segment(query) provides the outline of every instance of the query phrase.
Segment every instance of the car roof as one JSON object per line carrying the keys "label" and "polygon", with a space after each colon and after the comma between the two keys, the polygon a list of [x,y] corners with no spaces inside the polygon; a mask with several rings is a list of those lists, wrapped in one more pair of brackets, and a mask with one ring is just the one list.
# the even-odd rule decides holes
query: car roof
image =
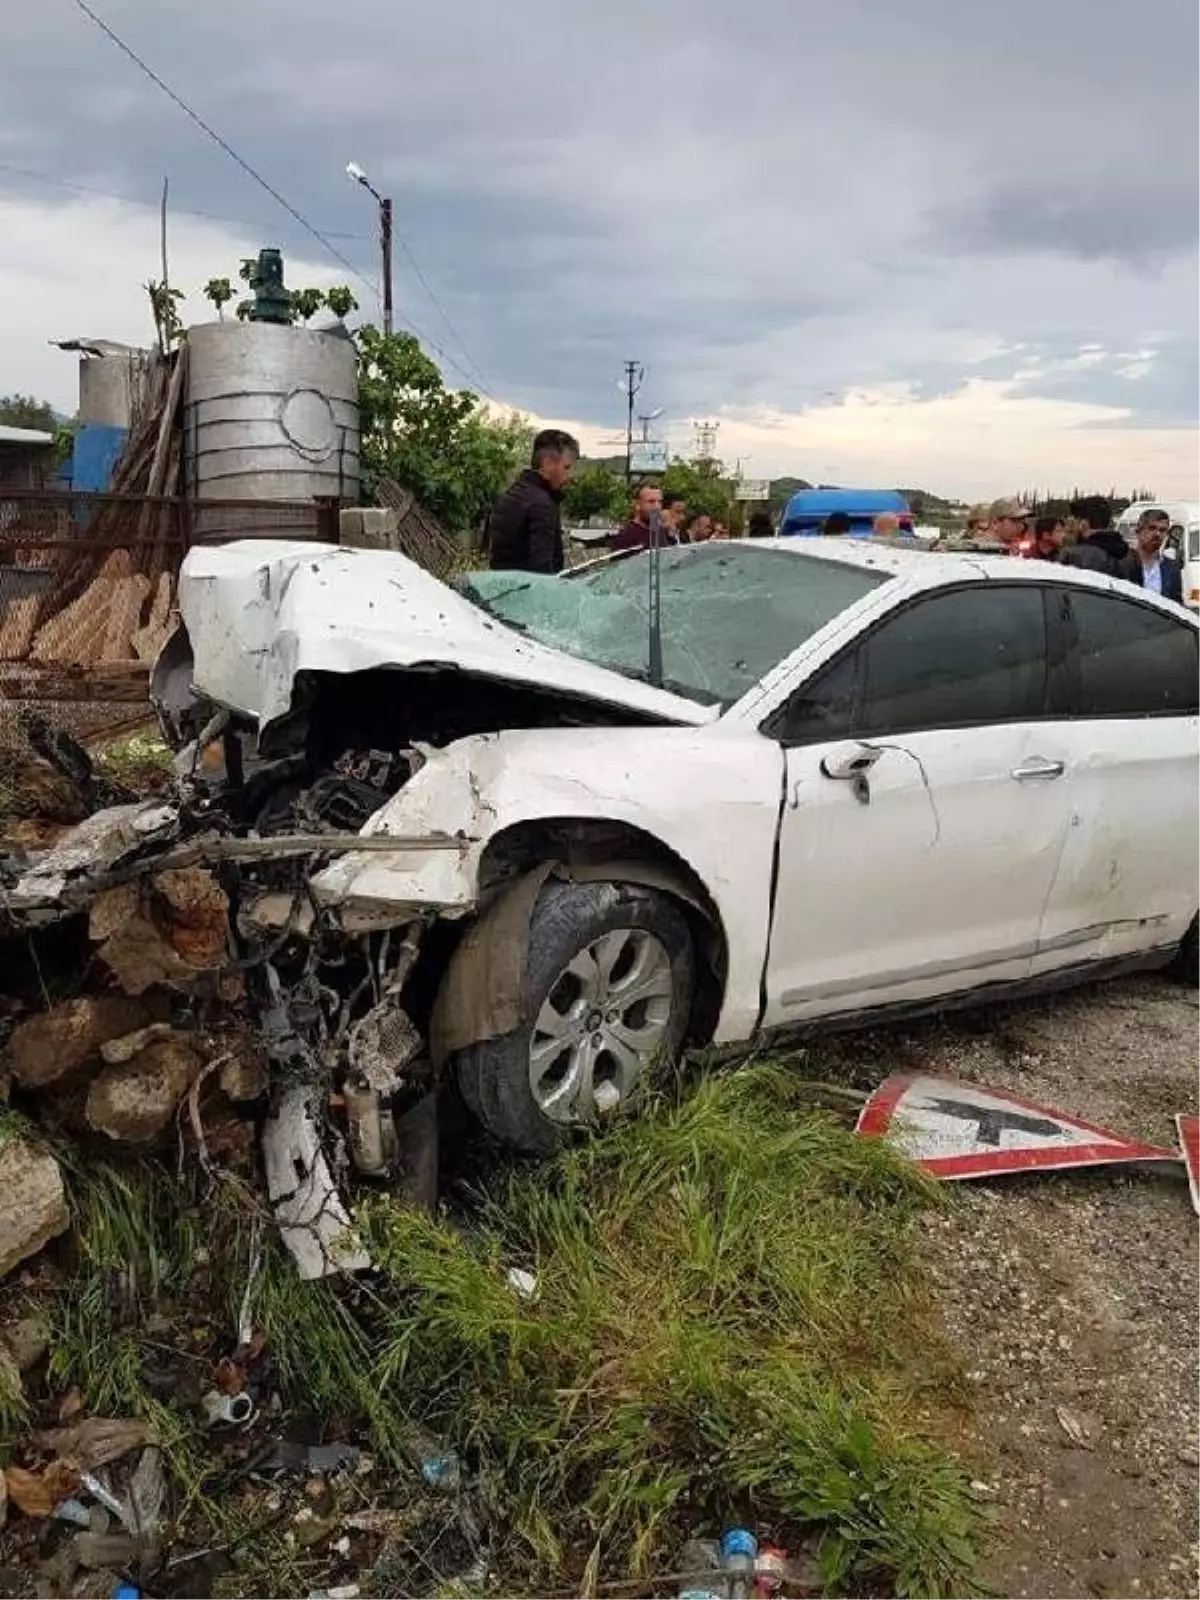
{"label": "car roof", "polygon": [[970,582],[987,581],[1056,583],[1116,593],[1142,601],[1166,612],[1177,620],[1188,619],[1200,627],[1200,622],[1192,613],[1150,591],[1133,586],[1117,578],[1081,568],[1008,556],[969,552],[944,552],[904,547],[909,541],[826,537],[807,538],[783,536],[772,539],[734,541],[750,547],[776,549],[802,558],[807,557],[884,574],[915,590]]}

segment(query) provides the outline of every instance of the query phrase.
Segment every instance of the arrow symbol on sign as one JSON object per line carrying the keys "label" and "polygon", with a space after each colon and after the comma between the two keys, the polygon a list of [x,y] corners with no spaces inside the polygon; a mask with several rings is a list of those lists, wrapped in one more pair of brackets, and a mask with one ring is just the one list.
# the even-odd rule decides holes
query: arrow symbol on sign
{"label": "arrow symbol on sign", "polygon": [[933,1099],[928,1102],[930,1109],[952,1118],[976,1125],[976,1143],[998,1147],[1005,1129],[1039,1136],[1053,1137],[1062,1133],[1061,1125],[1049,1119],[995,1108],[989,1108],[949,1099]]}

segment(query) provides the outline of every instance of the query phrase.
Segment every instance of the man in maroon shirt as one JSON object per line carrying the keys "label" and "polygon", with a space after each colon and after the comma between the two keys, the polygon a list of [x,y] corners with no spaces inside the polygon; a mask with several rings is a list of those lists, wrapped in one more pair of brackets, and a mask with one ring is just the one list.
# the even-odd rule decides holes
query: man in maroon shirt
{"label": "man in maroon shirt", "polygon": [[650,517],[653,512],[662,510],[662,490],[655,485],[645,484],[640,487],[635,498],[632,517],[619,528],[612,539],[611,548],[615,550],[646,549],[650,542]]}

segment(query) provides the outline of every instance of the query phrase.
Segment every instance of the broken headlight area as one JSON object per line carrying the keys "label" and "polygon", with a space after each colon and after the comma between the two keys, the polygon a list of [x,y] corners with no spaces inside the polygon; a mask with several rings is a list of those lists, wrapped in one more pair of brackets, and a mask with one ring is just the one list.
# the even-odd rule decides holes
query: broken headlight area
{"label": "broken headlight area", "polygon": [[[215,742],[221,759],[199,760],[167,798],[97,810],[44,849],[0,852],[0,931],[26,941],[54,922],[84,928],[104,988],[164,1002],[182,1029],[214,1022],[247,1030],[267,1056],[269,1108],[262,1128],[263,1172],[282,1235],[305,1278],[368,1265],[354,1237],[343,1192],[352,1176],[389,1184],[421,1204],[436,1199],[436,1095],[424,1029],[436,984],[435,956],[422,963],[428,926],[437,916],[397,905],[368,931],[346,929],[337,906],[318,905],[309,886],[314,873],[347,850],[372,848],[358,831],[418,767],[418,753],[347,748],[316,772],[307,747],[280,751],[226,721],[193,747],[198,758]],[[175,1094],[182,1107],[192,1080],[181,1073]]]}

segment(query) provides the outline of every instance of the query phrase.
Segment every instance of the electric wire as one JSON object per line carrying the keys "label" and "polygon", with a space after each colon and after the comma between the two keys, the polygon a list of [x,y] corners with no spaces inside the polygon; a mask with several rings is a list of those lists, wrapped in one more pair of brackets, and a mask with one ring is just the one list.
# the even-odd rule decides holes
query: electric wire
{"label": "electric wire", "polygon": [[[334,245],[330,237],[315,226],[298,209],[172,88],[99,16],[85,0],[73,0],[77,8],[211,140],[249,177],[257,184],[336,260],[378,298],[378,286]],[[473,386],[478,380],[437,342],[407,318],[397,317]],[[495,400],[484,385],[479,386],[487,399]],[[411,263],[413,259],[406,244],[400,241]]]}

